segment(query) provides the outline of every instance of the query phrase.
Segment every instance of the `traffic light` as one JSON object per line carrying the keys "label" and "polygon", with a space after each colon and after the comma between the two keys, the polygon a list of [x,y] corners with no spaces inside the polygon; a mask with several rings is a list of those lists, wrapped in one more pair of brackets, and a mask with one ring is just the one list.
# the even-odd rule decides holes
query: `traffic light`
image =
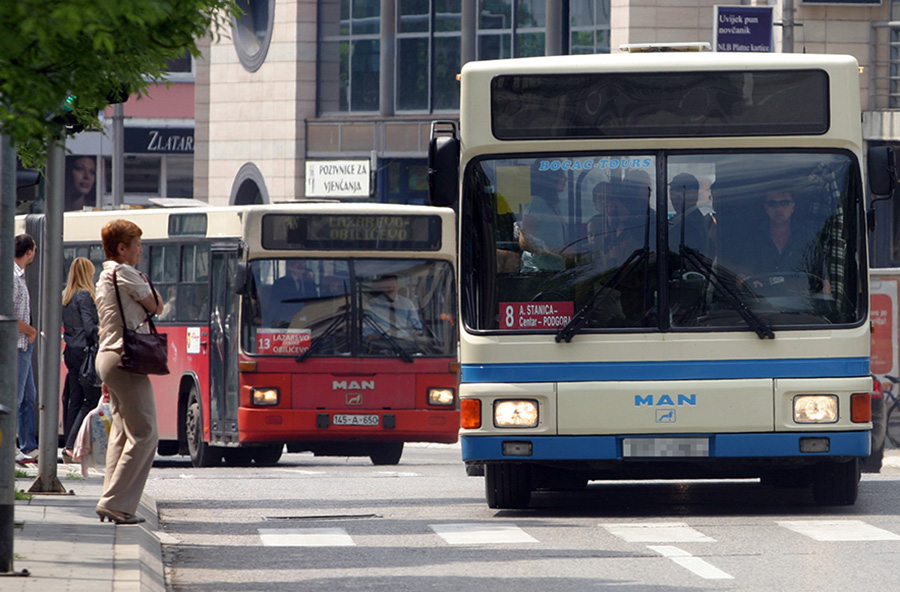
{"label": "traffic light", "polygon": [[83,131],[84,125],[80,123],[76,115],[75,111],[78,99],[77,95],[69,95],[65,100],[63,106],[63,112],[52,119],[52,121],[64,127],[68,133],[77,133]]}
{"label": "traffic light", "polygon": [[113,87],[105,95],[99,104],[84,105],[80,102],[78,94],[71,94],[67,96],[63,104],[62,113],[54,116],[51,120],[65,128],[67,133],[75,134],[84,130],[84,125],[76,112],[99,112],[109,105],[126,102],[131,94],[130,88],[124,84],[113,85]]}

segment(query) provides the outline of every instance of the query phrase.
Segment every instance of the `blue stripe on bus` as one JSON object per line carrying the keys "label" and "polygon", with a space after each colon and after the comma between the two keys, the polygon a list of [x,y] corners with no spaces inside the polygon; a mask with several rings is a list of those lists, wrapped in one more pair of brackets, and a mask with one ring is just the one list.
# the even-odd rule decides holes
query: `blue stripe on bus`
{"label": "blue stripe on bus", "polygon": [[[710,437],[709,458],[752,458],[853,456],[862,457],[870,455],[870,431],[849,432],[765,433],[704,435],[680,434],[660,434],[655,436],[664,438],[675,437]],[[559,436],[521,437],[510,436],[460,436],[463,461],[558,461],[581,460],[623,460],[621,441],[623,437],[633,438],[646,436]],[[800,440],[808,438],[827,438],[829,442],[829,452],[815,453],[800,453]],[[503,442],[531,443],[533,448],[531,456],[507,456],[502,453]],[[640,460],[674,460],[670,458],[662,459],[649,458]]]}
{"label": "blue stripe on bus", "polygon": [[797,359],[659,361],[552,363],[463,364],[461,368],[461,383],[502,383],[667,380],[708,380],[715,379],[856,377],[869,375],[869,357],[854,358],[819,358]]}

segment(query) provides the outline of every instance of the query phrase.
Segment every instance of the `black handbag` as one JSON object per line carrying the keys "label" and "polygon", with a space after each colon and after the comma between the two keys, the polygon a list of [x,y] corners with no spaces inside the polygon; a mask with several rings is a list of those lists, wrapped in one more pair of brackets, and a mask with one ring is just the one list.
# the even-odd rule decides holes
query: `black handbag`
{"label": "black handbag", "polygon": [[[118,305],[123,324],[123,350],[118,367],[126,371],[138,374],[151,375],[166,375],[170,373],[167,364],[167,334],[159,334],[148,311],[145,320],[151,333],[139,333],[135,330],[128,329],[126,324],[117,281],[116,268],[113,272],[113,280]],[[148,278],[151,290],[155,293],[151,282]]]}
{"label": "black handbag", "polygon": [[96,371],[95,364],[95,360],[97,352],[97,345],[91,345],[84,348],[83,359],[79,369],[78,381],[84,387],[101,387],[102,381]]}

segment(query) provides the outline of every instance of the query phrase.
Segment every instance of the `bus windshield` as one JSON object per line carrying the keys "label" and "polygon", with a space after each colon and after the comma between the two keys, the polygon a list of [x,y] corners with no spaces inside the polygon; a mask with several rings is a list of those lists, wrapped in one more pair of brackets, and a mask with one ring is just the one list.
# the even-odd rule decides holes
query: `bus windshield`
{"label": "bus windshield", "polygon": [[535,158],[486,158],[469,163],[464,184],[462,269],[463,319],[475,331],[556,332],[567,340],[580,331],[753,330],[763,339],[782,329],[861,323],[865,316],[863,223],[858,214],[862,193],[853,156],[840,151],[688,152],[590,153],[539,156]]}
{"label": "bus windshield", "polygon": [[326,259],[292,258],[255,260],[250,263],[253,281],[250,296],[244,299],[243,326],[243,349],[252,354],[297,356],[301,361],[314,356],[397,357],[410,361],[416,356],[446,356],[455,354],[456,331],[454,322],[453,267],[445,261],[397,259]]}

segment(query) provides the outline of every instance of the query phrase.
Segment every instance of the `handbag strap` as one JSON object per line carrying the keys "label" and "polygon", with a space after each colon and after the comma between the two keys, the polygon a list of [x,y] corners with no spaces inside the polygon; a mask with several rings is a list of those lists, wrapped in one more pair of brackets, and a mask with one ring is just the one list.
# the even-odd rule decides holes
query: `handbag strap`
{"label": "handbag strap", "polygon": [[[117,280],[117,272],[118,264],[113,270],[112,278],[115,290],[116,298],[122,321],[123,328],[127,330],[127,325],[126,323]],[[146,315],[146,321],[148,324],[151,333],[155,334],[157,331],[153,322],[150,314],[141,303],[141,307],[144,308]],[[156,293],[151,281],[148,277],[147,279],[154,297]]]}

